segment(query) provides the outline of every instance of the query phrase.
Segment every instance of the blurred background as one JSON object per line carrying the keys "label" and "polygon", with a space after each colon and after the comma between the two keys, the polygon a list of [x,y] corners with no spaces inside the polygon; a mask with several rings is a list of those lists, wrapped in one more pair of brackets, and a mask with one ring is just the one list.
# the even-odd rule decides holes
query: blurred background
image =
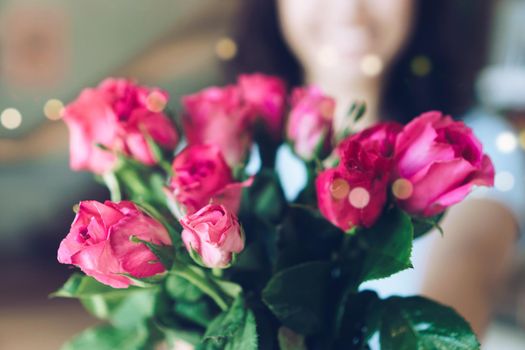
{"label": "blurred background", "polygon": [[[232,27],[241,0],[218,1],[214,0],[165,0],[143,1],[139,0],[85,1],[55,0],[0,0],[0,267],[2,274],[0,285],[0,349],[58,349],[61,343],[97,320],[88,316],[76,301],[48,299],[48,294],[60,286],[72,271],[56,262],[56,251],[74,216],[71,206],[82,199],[106,199],[108,195],[103,187],[95,183],[90,174],[69,171],[67,130],[59,118],[61,106],[72,100],[83,87],[94,85],[107,76],[133,77],[143,84],[160,86],[171,93],[170,108],[177,110],[179,97],[212,84],[224,84],[223,63],[236,57],[237,46],[231,35]],[[516,133],[493,136],[502,152],[525,152],[525,0],[495,0],[492,16],[489,62],[479,75],[476,87],[478,102],[485,108],[501,115],[514,125]],[[525,249],[516,248],[512,274],[499,297],[493,323],[484,342],[484,349],[525,349]],[[502,191],[512,191],[514,182],[525,180],[517,178],[499,183]]]}

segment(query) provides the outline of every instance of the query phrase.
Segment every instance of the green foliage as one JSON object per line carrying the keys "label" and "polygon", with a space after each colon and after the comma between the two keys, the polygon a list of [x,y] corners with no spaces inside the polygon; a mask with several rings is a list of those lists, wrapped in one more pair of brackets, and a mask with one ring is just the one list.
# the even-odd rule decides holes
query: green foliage
{"label": "green foliage", "polygon": [[93,295],[102,294],[108,293],[119,294],[125,293],[126,290],[122,289],[115,289],[109,286],[103,284],[88,276],[86,276],[80,273],[74,273],[65,283],[60,289],[50,295],[53,297],[60,297],[75,298],[88,297]]}
{"label": "green foliage", "polygon": [[414,239],[418,238],[426,234],[433,229],[437,229],[443,235],[443,231],[439,225],[439,223],[443,217],[445,213],[444,212],[433,217],[427,218],[412,218],[412,221],[414,229]]}
{"label": "green foliage", "polygon": [[340,248],[344,235],[342,231],[323,218],[318,212],[311,209],[300,207],[293,207],[288,210],[288,215],[280,227],[279,233],[276,243],[279,248],[275,270],[279,270],[296,265],[313,261],[329,261],[332,257]]}
{"label": "green foliage", "polygon": [[73,298],[78,298],[88,311],[98,318],[111,321],[116,325],[126,328],[134,326],[136,322],[141,321],[151,316],[153,309],[153,304],[158,290],[155,288],[146,288],[130,287],[126,289],[115,289],[100,283],[90,277],[79,274],[73,274],[61,289],[51,295],[55,296]]}
{"label": "green foliage", "polygon": [[280,271],[274,275],[262,292],[262,297],[263,301],[279,320],[287,327],[298,333],[306,335],[313,334],[321,330],[326,319],[327,299],[330,275],[330,264],[326,262],[309,262]]}
{"label": "green foliage", "polygon": [[254,350],[258,349],[258,338],[255,319],[253,312],[248,309],[242,296],[238,296],[233,303],[230,308],[219,315],[212,321],[207,329],[202,342],[197,348],[200,350],[217,350],[221,349],[230,350],[235,350],[239,349],[248,350]]}
{"label": "green foliage", "polygon": [[422,297],[393,297],[384,301],[380,334],[381,350],[411,349],[418,350],[434,349],[439,350],[443,349],[450,350],[475,350],[481,348],[468,323],[464,320],[452,309]]}
{"label": "green foliage", "polygon": [[189,282],[213,299],[222,310],[226,310],[230,302],[240,293],[241,288],[233,283],[229,282],[223,281],[211,275],[209,270],[204,270],[201,268],[194,266],[190,266],[177,263],[170,273],[183,279]]}
{"label": "green foliage", "polygon": [[381,218],[371,229],[360,232],[360,239],[359,243],[364,254],[364,258],[362,268],[361,281],[366,281],[376,279],[384,278],[408,268],[412,267],[410,260],[413,238],[413,229],[410,216],[397,209],[392,209],[384,213]]}
{"label": "green foliage", "polygon": [[[137,244],[145,244],[166,268],[167,272],[147,279],[138,279],[127,275],[136,285],[126,289],[114,289],[86,276],[74,274],[54,296],[77,298],[93,314],[108,323],[86,330],[64,346],[63,350],[154,349],[161,341],[171,345],[182,339],[202,350],[248,350],[265,349],[274,350],[339,349],[366,350],[371,336],[380,332],[381,349],[425,349],[472,350],[479,349],[479,345],[468,324],[450,308],[420,297],[380,299],[375,292],[358,290],[364,281],[385,278],[411,267],[410,258],[413,240],[436,228],[443,215],[430,218],[413,218],[390,202],[378,222],[371,228],[356,227],[345,233],[325,219],[316,208],[315,175],[329,160],[332,165],[339,161],[333,155],[321,162],[322,141],[318,146],[316,159],[305,163],[308,173],[308,184],[293,203],[287,203],[277,172],[273,169],[278,142],[259,126],[256,137],[261,147],[262,168],[249,189],[245,190],[239,218],[246,233],[246,246],[229,268],[217,272],[198,265],[200,257],[194,252],[188,253],[180,237],[181,226],[168,208],[169,204],[164,191],[171,172],[171,157],[148,136],[147,142],[159,164],[149,167],[120,154],[118,166],[103,178],[114,200],[126,199],[135,201],[143,211],[161,223],[169,232],[173,246],[160,246],[132,237]],[[354,102],[347,116],[356,122],[365,114],[366,105]],[[238,181],[247,178],[242,165],[233,170]],[[349,128],[335,136],[341,140],[353,131]]]}
{"label": "green foliage", "polygon": [[119,329],[110,325],[103,325],[87,329],[75,337],[63,346],[61,350],[113,350],[117,349],[126,350],[140,350],[153,349],[154,345],[150,340],[147,328],[143,324],[131,331]]}
{"label": "green foliage", "polygon": [[152,243],[148,241],[142,240],[135,236],[130,236],[130,240],[138,244],[143,244],[158,258],[160,262],[164,267],[166,269],[170,269],[173,263],[174,257],[174,251],[173,246],[168,245],[164,246],[165,245],[159,245]]}
{"label": "green foliage", "polygon": [[340,313],[340,318],[336,320],[334,328],[334,348],[360,349],[364,349],[371,336],[379,329],[381,313],[381,307],[380,300],[375,292],[369,291],[361,291],[363,292],[349,294],[344,300],[343,305],[338,305],[338,310]]}
{"label": "green foliage", "polygon": [[257,175],[253,183],[247,191],[247,197],[244,202],[249,204],[249,211],[260,219],[267,222],[277,222],[283,215],[286,205],[286,201],[278,175],[273,169],[263,168]]}

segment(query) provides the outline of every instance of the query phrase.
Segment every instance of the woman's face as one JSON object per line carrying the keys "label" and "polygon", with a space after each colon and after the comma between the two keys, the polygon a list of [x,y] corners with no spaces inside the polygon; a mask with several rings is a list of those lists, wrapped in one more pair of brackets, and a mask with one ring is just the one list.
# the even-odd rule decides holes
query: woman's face
{"label": "woman's face", "polygon": [[289,46],[302,65],[308,78],[313,79],[325,78],[346,79],[360,79],[380,75],[390,65],[402,48],[410,32],[415,4],[415,0],[278,0],[279,17],[283,34]]}

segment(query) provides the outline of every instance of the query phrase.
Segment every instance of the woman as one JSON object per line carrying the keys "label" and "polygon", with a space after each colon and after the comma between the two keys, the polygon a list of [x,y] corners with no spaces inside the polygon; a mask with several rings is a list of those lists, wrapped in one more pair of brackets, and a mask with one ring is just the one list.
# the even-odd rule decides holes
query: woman
{"label": "woman", "polygon": [[[274,1],[244,0],[236,39],[240,51],[229,67],[232,76],[239,72],[260,71],[285,77],[290,85],[315,84],[337,99],[339,109],[334,126],[340,130],[350,123],[344,115],[352,100],[364,100],[367,105],[367,114],[352,129],[359,130],[380,120],[393,119],[404,122],[424,111],[438,109],[455,116],[464,115],[473,103],[473,82],[484,58],[488,15],[491,9],[489,1],[422,0],[279,0]],[[423,294],[455,308],[468,320],[480,336],[488,324],[494,292],[503,279],[508,266],[507,262],[518,233],[518,221],[525,206],[520,195],[513,197],[494,191],[483,198],[468,200],[450,210],[442,224],[447,239],[441,239],[434,233],[416,242],[413,257],[414,269],[373,284],[383,294]],[[490,135],[490,130],[511,131],[503,121],[470,112],[474,116],[466,119],[485,144],[494,142],[483,138]],[[486,145],[487,151],[492,157],[498,172],[501,166],[513,165],[516,176],[523,175],[523,161],[519,152],[503,157]],[[285,154],[280,160],[289,168],[294,166],[290,156]],[[522,187],[515,187],[513,192],[520,192]]]}

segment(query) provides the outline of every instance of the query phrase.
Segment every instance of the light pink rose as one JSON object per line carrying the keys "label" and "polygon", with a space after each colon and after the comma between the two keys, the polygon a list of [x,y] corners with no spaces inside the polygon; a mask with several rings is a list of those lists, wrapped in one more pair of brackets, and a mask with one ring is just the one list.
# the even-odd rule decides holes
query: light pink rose
{"label": "light pink rose", "polygon": [[470,129],[463,122],[455,121],[449,116],[444,116],[441,112],[433,111],[421,115],[405,126],[402,132],[398,135],[395,151],[396,171],[394,176],[408,180],[412,187],[412,193],[406,200],[399,200],[400,206],[409,213],[424,216],[433,216],[442,212],[448,207],[463,200],[475,185],[480,186],[492,186],[494,179],[494,169],[490,158],[483,153],[482,145]]}
{"label": "light pink rose", "polygon": [[252,181],[250,180],[243,182],[235,182],[231,169],[223,158],[221,151],[216,145],[195,145],[188,147],[175,157],[172,167],[174,174],[170,182],[170,187],[175,197],[176,201],[184,206],[186,213],[190,214],[195,212],[210,203],[220,204],[226,207],[230,212],[234,213],[238,212],[241,200],[242,188],[250,185]]}
{"label": "light pink rose", "polygon": [[391,169],[392,161],[383,156],[372,148],[368,150],[356,141],[346,141],[340,148],[341,161],[338,166],[321,172],[316,179],[317,200],[320,211],[327,220],[343,230],[347,231],[357,226],[370,227],[376,222],[382,212],[387,199],[387,187]]}
{"label": "light pink rose", "polygon": [[180,221],[183,228],[182,235],[182,239],[187,249],[195,260],[202,265],[211,268],[225,268],[231,265],[234,254],[240,253],[244,248],[244,234],[236,216],[224,207],[219,205],[212,204],[204,207],[195,213],[184,217]]}
{"label": "light pink rose", "polygon": [[183,97],[182,102],[184,109],[183,124],[189,145],[202,144],[214,144],[219,147],[228,164],[233,167],[244,162],[252,144],[253,115],[252,108],[244,101],[240,89],[236,86],[231,85],[224,87],[211,87],[194,94]]}
{"label": "light pink rose", "polygon": [[[173,150],[178,142],[178,135],[175,128],[166,115],[152,110],[148,98],[152,93],[167,100],[167,94],[160,90],[139,86],[130,81],[122,79],[106,79],[97,88],[84,90],[79,97],[64,109],[64,119],[70,131],[70,163],[73,170],[87,170],[100,174],[112,169],[116,160],[116,151],[131,157],[147,165],[152,165],[156,162],[146,138],[151,137],[154,142],[166,149]],[[100,149],[97,144],[103,145],[107,150]]]}
{"label": "light pink rose", "polygon": [[295,153],[302,158],[306,160],[311,160],[321,151],[327,151],[332,137],[332,124],[335,107],[335,100],[322,94],[321,90],[314,86],[303,88],[296,88],[292,93],[292,107],[289,118],[287,128],[287,137],[292,142]]}
{"label": "light pink rose", "polygon": [[125,201],[118,203],[107,201],[104,204],[96,201],[82,201],[69,233],[61,242],[58,252],[58,262],[65,264],[72,264],[77,266],[86,274],[95,278],[100,282],[116,288],[125,288],[134,283],[125,274],[138,278],[149,277],[165,271],[164,266],[159,262],[157,257],[142,243],[131,242],[130,237],[134,236],[143,241],[147,241],[157,245],[171,245],[171,240],[165,228],[159,223],[139,210],[136,205],[131,202]]}
{"label": "light pink rose", "polygon": [[268,129],[270,135],[276,138],[281,137],[282,133],[283,122],[286,103],[286,86],[283,80],[277,77],[257,73],[253,74],[246,74],[238,76],[238,84],[247,103],[252,106],[254,113],[263,120]]}

